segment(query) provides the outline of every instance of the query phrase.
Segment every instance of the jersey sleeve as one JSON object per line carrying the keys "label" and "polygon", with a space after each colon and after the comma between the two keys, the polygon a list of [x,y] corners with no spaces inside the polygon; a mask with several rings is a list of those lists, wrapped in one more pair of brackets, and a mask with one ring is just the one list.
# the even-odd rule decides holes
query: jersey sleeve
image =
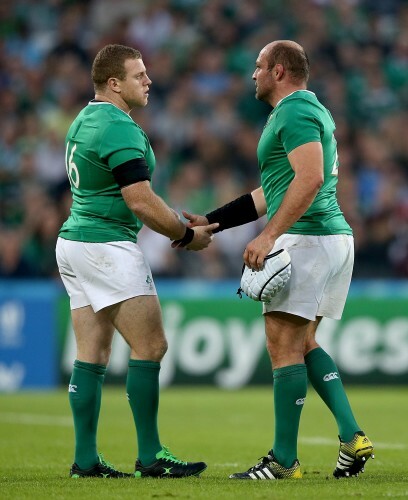
{"label": "jersey sleeve", "polygon": [[112,122],[107,128],[101,141],[100,154],[101,158],[105,159],[112,170],[119,165],[123,164],[132,160],[145,158],[147,150],[145,134],[136,124],[129,122]]}
{"label": "jersey sleeve", "polygon": [[310,103],[299,99],[293,99],[283,105],[278,111],[275,122],[275,126],[276,134],[282,143],[287,155],[297,147],[310,142],[321,142],[322,125],[317,114]]}

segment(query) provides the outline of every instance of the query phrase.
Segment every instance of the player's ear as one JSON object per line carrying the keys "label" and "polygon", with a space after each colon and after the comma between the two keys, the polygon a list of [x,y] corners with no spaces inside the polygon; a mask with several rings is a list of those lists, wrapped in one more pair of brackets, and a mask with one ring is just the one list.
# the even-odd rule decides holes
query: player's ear
{"label": "player's ear", "polygon": [[282,79],[285,73],[285,70],[282,64],[276,64],[274,68],[272,70],[274,78],[279,81],[280,80]]}
{"label": "player's ear", "polygon": [[119,80],[116,78],[112,77],[108,79],[107,84],[108,88],[112,90],[113,92],[120,93],[121,91],[120,84],[120,80]]}

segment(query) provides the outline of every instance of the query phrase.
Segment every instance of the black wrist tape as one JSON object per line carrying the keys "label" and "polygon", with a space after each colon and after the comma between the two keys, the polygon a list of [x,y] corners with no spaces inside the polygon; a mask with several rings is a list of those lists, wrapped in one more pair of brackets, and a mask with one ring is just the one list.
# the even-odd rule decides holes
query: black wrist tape
{"label": "black wrist tape", "polygon": [[186,231],[182,239],[176,240],[173,242],[175,243],[179,246],[177,247],[184,247],[190,243],[193,240],[194,236],[194,230],[188,227],[186,227]]}
{"label": "black wrist tape", "polygon": [[218,222],[220,224],[218,228],[212,231],[215,233],[233,227],[239,226],[258,219],[258,215],[253,198],[251,194],[246,194],[219,208],[207,214],[206,214],[209,224]]}

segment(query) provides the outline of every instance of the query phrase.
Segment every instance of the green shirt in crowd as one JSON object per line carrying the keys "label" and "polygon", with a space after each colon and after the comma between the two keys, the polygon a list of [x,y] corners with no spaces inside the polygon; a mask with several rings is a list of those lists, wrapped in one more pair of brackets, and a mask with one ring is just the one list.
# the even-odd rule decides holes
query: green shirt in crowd
{"label": "green shirt in crowd", "polygon": [[71,187],[73,200],[70,216],[61,228],[59,236],[69,240],[88,242],[130,241],[136,242],[142,223],[127,206],[121,194],[121,190],[112,173],[114,168],[131,160],[145,158],[151,175],[155,166],[155,157],[147,136],[128,114],[108,102],[91,102],[76,117],[68,131],[66,139],[66,167]]}
{"label": "green shirt in crowd", "polygon": [[312,204],[305,213],[287,232],[291,234],[320,235],[343,234],[352,234],[352,230],[346,221],[338,204],[336,193],[339,166],[336,141],[334,136],[335,124],[329,111],[319,102],[314,93],[306,90],[296,91],[282,99],[273,110],[269,116],[258,145],[257,153],[259,166],[261,171],[261,181],[267,205],[267,213],[268,221],[272,218],[280,206],[288,188],[294,177],[294,172],[288,159],[288,154],[297,147],[310,142],[321,142],[323,151],[324,169],[324,182]]}

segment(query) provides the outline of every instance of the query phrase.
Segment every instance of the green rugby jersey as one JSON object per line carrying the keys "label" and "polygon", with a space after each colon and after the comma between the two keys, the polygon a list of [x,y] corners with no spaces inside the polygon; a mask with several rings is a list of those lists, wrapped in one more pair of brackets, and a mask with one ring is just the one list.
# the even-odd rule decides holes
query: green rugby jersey
{"label": "green rugby jersey", "polygon": [[114,168],[130,160],[145,158],[151,175],[155,166],[155,157],[147,136],[128,114],[110,103],[91,101],[78,115],[69,129],[66,138],[66,167],[71,186],[73,200],[70,216],[61,228],[59,236],[66,239],[86,242],[137,241],[137,235],[143,224],[127,206],[112,172]]}
{"label": "green rugby jersey", "polygon": [[267,216],[269,220],[273,217],[281,204],[290,183],[294,177],[294,173],[286,156],[297,147],[310,142],[321,142],[324,156],[324,182],[313,203],[301,218],[290,228],[285,232],[293,234],[320,235],[341,234],[352,234],[352,230],[346,221],[338,204],[336,194],[336,188],[338,177],[338,165],[337,144],[334,136],[335,126],[333,119],[329,111],[319,102],[314,93],[306,90],[301,90],[293,93],[282,99],[273,110],[269,116],[260,139],[257,150],[258,162],[261,172],[261,181],[267,205]]}

